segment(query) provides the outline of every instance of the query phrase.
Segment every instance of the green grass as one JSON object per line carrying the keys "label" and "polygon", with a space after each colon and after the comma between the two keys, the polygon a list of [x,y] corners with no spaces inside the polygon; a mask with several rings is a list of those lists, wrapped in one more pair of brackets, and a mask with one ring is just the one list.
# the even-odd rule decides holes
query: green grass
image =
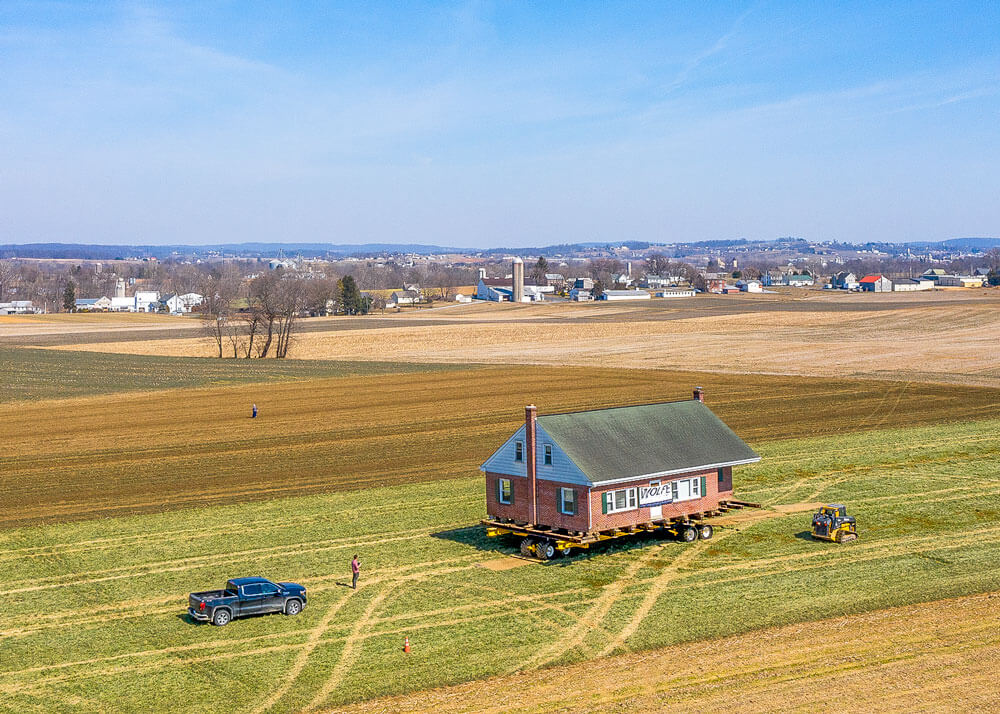
{"label": "green grass", "polygon": [[283,381],[296,381],[317,378],[443,371],[464,369],[464,365],[308,360],[259,360],[168,357],[22,348],[0,348],[0,403],[128,392]]}
{"label": "green grass", "polygon": [[[1000,420],[992,420],[753,444],[764,458],[761,464],[736,470],[737,493],[770,505],[812,501],[843,501],[858,519],[861,539],[844,547],[808,539],[809,513],[788,514],[717,531],[716,539],[691,546],[651,538],[619,543],[565,560],[496,572],[477,566],[513,550],[512,545],[488,538],[474,525],[483,512],[482,484],[478,478],[18,529],[0,533],[0,586],[5,592],[0,624],[0,708],[35,711],[252,709],[278,691],[274,711],[300,711],[326,688],[325,705],[431,687],[538,666],[588,659],[602,652],[628,626],[633,633],[616,650],[644,649],[782,624],[1000,588],[1000,472]],[[237,621],[223,629],[190,623],[183,616],[187,591],[217,587],[228,577],[255,574],[302,582],[310,588],[310,604],[300,617],[271,616]],[[362,555],[363,575],[358,593],[347,590],[348,560],[356,552]],[[409,635],[413,652],[402,654],[403,637]]]}

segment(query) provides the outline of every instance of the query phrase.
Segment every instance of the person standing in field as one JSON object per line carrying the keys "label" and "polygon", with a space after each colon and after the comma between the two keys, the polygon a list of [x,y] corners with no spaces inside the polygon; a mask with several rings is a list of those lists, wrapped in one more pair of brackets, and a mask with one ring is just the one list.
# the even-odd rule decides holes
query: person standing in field
{"label": "person standing in field", "polygon": [[257,416],[257,406],[254,402],[252,405],[252,418],[256,418]]}
{"label": "person standing in field", "polygon": [[360,569],[360,565],[358,556],[359,555],[355,554],[351,562],[352,576],[352,588],[356,591],[359,575]]}

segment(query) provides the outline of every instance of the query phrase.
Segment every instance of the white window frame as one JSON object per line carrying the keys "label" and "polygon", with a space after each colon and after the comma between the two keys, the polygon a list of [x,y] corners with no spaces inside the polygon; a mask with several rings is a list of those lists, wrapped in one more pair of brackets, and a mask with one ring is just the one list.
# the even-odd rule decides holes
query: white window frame
{"label": "white window frame", "polygon": [[545,444],[543,447],[543,464],[546,465],[551,466],[553,462],[553,450],[551,444]]}
{"label": "white window frame", "polygon": [[[497,489],[498,503],[506,505],[512,505],[514,500],[513,479],[498,478],[497,483]],[[504,490],[503,487],[504,481],[509,485],[510,500],[504,500],[503,495]]]}
{"label": "white window frame", "polygon": [[524,463],[524,442],[519,440],[515,441],[514,454],[514,461],[520,463]]}
{"label": "white window frame", "polygon": [[705,494],[701,494],[700,475],[696,477],[671,481],[671,496],[673,502],[681,502],[703,498]]}
{"label": "white window frame", "polygon": [[[638,509],[638,503],[637,488],[631,486],[630,488],[618,489],[607,492],[607,514],[618,513]],[[620,508],[616,506],[616,493],[625,493],[624,497],[625,505]]]}
{"label": "white window frame", "polygon": [[[562,515],[577,515],[578,509],[578,498],[576,493],[576,489],[563,487],[560,487],[560,495],[559,510]],[[566,494],[568,493],[572,494],[572,510],[566,510]]]}

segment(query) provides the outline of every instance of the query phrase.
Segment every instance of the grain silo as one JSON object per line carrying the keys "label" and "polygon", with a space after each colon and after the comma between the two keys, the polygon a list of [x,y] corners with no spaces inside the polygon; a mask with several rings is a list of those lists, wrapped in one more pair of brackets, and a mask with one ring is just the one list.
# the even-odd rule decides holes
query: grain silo
{"label": "grain silo", "polygon": [[519,303],[524,301],[524,265],[521,257],[514,257],[512,267],[512,302]]}

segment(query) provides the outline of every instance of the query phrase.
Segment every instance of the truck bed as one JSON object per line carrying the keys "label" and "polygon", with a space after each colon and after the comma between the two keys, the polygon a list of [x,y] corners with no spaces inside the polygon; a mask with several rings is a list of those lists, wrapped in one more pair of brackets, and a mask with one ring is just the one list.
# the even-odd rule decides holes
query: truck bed
{"label": "truck bed", "polygon": [[[200,600],[210,600],[220,598],[227,597],[227,590],[215,590],[213,591],[205,591],[190,594],[190,598]],[[235,595],[230,592],[229,597],[235,597]]]}

